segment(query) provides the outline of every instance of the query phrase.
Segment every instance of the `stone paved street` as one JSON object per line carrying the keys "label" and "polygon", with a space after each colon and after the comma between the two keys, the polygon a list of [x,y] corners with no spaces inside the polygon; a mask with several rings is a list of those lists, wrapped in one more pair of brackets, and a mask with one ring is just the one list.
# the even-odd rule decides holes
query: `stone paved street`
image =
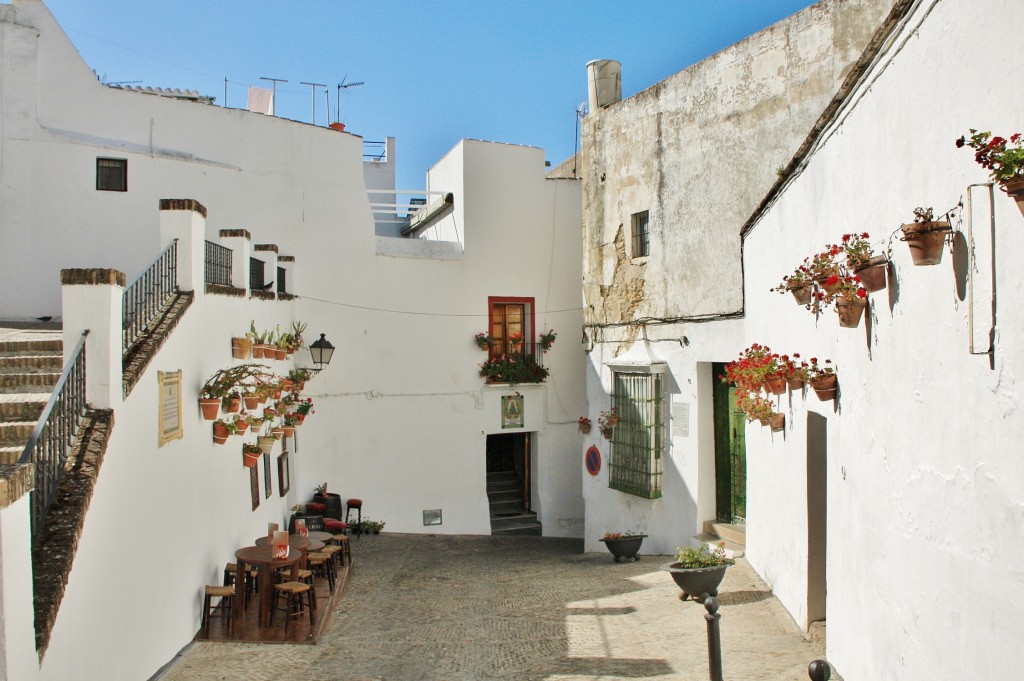
{"label": "stone paved street", "polygon": [[[159,677],[161,681],[251,681],[287,678],[323,681],[464,681],[484,679],[571,681],[633,679],[708,679],[705,610],[698,602],[680,602],[678,586],[659,567],[668,557],[645,557],[637,563],[616,564],[608,553],[581,554],[581,541],[534,537],[444,536],[385,534],[352,540],[355,562],[349,586],[318,646],[195,642]],[[807,681],[807,664],[824,653],[807,640],[743,559],[730,569],[720,592],[725,680]]]}

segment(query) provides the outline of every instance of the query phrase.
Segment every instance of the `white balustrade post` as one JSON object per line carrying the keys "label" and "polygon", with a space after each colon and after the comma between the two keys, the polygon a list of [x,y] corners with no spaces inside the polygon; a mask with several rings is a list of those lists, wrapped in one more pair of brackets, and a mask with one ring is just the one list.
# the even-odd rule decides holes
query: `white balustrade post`
{"label": "white balustrade post", "polygon": [[61,269],[64,350],[66,355],[74,350],[83,331],[90,330],[86,342],[86,401],[95,408],[114,409],[122,403],[122,370],[123,306],[125,275],[118,270],[93,268],[95,269]]}
{"label": "white balustrade post", "polygon": [[250,260],[251,252],[251,236],[247,229],[223,229],[219,231],[220,244],[232,250],[232,268],[231,287],[239,289],[248,289],[249,285]]}
{"label": "white balustrade post", "polygon": [[160,239],[161,249],[166,248],[174,239],[178,239],[177,278],[178,287],[182,291],[193,291],[197,297],[205,295],[205,237],[207,209],[195,199],[160,199]]}

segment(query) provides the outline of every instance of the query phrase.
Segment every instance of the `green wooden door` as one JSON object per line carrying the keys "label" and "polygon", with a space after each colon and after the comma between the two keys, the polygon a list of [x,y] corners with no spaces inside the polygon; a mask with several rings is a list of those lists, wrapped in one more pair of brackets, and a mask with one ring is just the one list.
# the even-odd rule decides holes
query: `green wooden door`
{"label": "green wooden door", "polygon": [[716,516],[719,521],[733,523],[744,523],[746,515],[745,504],[746,494],[745,437],[746,419],[735,407],[735,388],[720,381],[718,377],[724,374],[724,364],[714,363],[713,368],[714,383],[713,394],[715,448],[716,496]]}

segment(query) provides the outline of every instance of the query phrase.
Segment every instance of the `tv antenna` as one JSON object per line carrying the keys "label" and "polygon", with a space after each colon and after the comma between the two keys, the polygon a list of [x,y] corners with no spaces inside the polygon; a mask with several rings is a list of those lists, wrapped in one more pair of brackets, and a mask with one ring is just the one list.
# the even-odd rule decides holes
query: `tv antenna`
{"label": "tv antenna", "polygon": [[360,86],[366,83],[362,81],[347,83],[347,73],[341,82],[337,85],[337,105],[336,122],[340,122],[340,103],[341,91],[351,87]]}
{"label": "tv antenna", "polygon": [[316,125],[315,119],[316,97],[316,87],[325,87],[326,89],[326,84],[307,82],[304,81],[299,84],[311,86],[312,102],[312,119],[311,121],[314,126]]}
{"label": "tv antenna", "polygon": [[288,80],[275,78],[265,77],[260,77],[260,80],[272,81],[272,88],[271,115],[276,115],[276,86],[277,82],[283,82],[287,84]]}

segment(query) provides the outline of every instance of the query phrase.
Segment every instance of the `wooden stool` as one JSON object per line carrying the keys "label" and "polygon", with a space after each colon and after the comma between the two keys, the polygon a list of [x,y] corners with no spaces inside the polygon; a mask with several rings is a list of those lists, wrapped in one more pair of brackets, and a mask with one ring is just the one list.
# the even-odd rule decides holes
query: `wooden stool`
{"label": "wooden stool", "polygon": [[[226,622],[227,629],[231,632],[233,620],[232,614],[235,591],[233,586],[221,586],[207,585],[205,589],[204,602],[201,626],[209,639],[209,619],[214,616],[223,618]],[[220,607],[223,611],[218,615],[214,615],[213,611]],[[214,606],[212,602],[213,597],[221,600]]]}
{"label": "wooden stool", "polygon": [[335,534],[331,540],[332,544],[338,546],[344,550],[340,554],[340,561],[341,567],[345,565],[346,557],[351,564],[351,545],[349,541],[349,537],[345,534]]}
{"label": "wooden stool", "polygon": [[351,523],[350,518],[350,514],[353,509],[357,510],[357,523],[361,528],[361,509],[364,502],[360,499],[353,498],[347,500],[347,507],[345,519],[345,523]]}
{"label": "wooden stool", "polygon": [[[287,633],[290,620],[294,617],[298,617],[308,612],[311,628],[314,624],[315,600],[312,587],[308,584],[294,581],[275,585],[274,603],[270,615],[270,624],[272,624],[274,614],[279,608],[277,602],[281,594],[286,594],[286,603],[284,609],[286,613],[285,632]],[[302,594],[307,594],[307,603],[306,608],[302,609]]]}
{"label": "wooden stool", "polygon": [[[245,583],[243,586],[242,592],[244,599],[244,607],[248,607],[252,592],[256,592],[257,578],[257,573],[255,569],[246,570],[245,577]],[[223,586],[234,586],[237,567],[236,563],[227,563],[224,570],[223,581]]]}
{"label": "wooden stool", "polygon": [[347,523],[342,521],[330,518],[324,518],[324,530],[333,534],[346,533],[349,527]]}
{"label": "wooden stool", "polygon": [[314,575],[322,576],[327,578],[329,586],[329,591],[333,592],[335,584],[335,576],[333,566],[333,562],[328,554],[320,552],[312,552],[307,555],[308,564]]}
{"label": "wooden stool", "polygon": [[343,559],[343,549],[336,545],[332,544],[324,547],[320,552],[327,554],[333,563],[337,564],[339,560]]}

